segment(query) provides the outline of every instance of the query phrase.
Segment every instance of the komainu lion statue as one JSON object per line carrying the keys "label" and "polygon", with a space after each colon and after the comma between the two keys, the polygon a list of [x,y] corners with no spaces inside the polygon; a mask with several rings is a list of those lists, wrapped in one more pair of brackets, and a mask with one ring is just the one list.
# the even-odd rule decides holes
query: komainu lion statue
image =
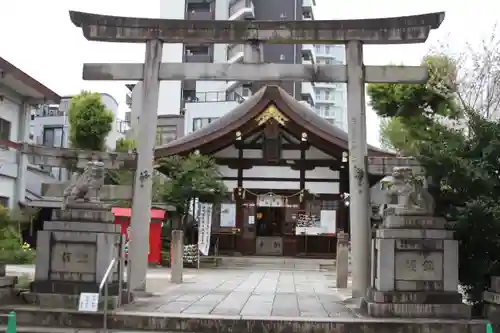
{"label": "komainu lion statue", "polygon": [[[62,209],[65,210],[68,204],[68,203],[76,201],[78,199],[82,199],[87,202],[93,199],[96,201],[100,201],[99,194],[100,190],[104,183],[104,178],[105,174],[104,163],[99,161],[89,161],[82,174],[73,177],[69,186],[65,190],[63,194],[63,200]],[[94,192],[94,198],[92,198],[92,192]]]}
{"label": "komainu lion statue", "polygon": [[434,211],[434,200],[425,187],[421,178],[413,176],[412,167],[393,167],[392,181],[387,192],[390,207],[398,207],[413,213],[429,215],[433,215]]}

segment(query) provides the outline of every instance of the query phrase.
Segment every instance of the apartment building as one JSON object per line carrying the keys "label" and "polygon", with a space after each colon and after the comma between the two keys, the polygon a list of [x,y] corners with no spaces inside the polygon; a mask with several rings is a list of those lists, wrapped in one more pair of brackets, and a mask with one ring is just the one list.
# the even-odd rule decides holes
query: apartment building
{"label": "apartment building", "polygon": [[[52,147],[58,147],[69,148],[69,142],[68,137],[69,129],[68,112],[72,96],[62,97],[59,104],[44,104],[32,112],[32,120],[30,124],[30,139],[32,143]],[[105,93],[101,93],[101,99],[106,108],[112,111],[115,117],[111,132],[106,139],[106,146],[112,151],[116,146],[116,141],[124,136],[128,126],[124,120],[120,120],[118,114],[118,102],[110,95]],[[54,167],[49,170],[53,177],[59,180],[66,180],[68,176],[67,172],[63,169]]]}
{"label": "apartment building", "polygon": [[[314,85],[315,95],[315,103],[314,107],[318,115],[326,119],[334,125],[347,132],[347,88],[345,83],[325,83],[319,82]],[[316,60],[318,64],[322,64],[341,65],[345,64],[345,47],[342,45],[316,45],[315,48]]]}
{"label": "apartment building", "polygon": [[[250,82],[200,81],[163,81],[160,85],[159,107],[158,112],[159,116],[168,115],[184,115],[183,133],[188,134],[229,112],[259,88],[259,84]],[[160,17],[167,19],[206,20],[306,20],[313,19],[313,9],[316,0],[160,0]],[[243,44],[209,44],[199,45],[177,44],[165,44],[163,51],[163,62],[234,63],[243,61]],[[263,56],[265,62],[282,63],[313,63],[315,59],[315,50],[314,45],[264,45]],[[280,85],[297,99],[306,101],[314,106],[316,95],[312,84],[308,82],[285,82]],[[141,94],[141,83],[133,87],[131,104],[132,108],[130,119],[132,129],[140,116],[140,104],[136,104]]]}
{"label": "apartment building", "polygon": [[0,138],[1,142],[0,147],[0,204],[11,209],[15,208],[31,199],[39,197],[41,190],[41,184],[51,182],[51,177],[34,166],[29,164],[28,157],[24,156],[10,145],[11,142],[22,143],[29,141],[29,128],[31,119],[30,115],[33,109],[40,103],[58,103],[61,97],[50,89],[0,56]]}

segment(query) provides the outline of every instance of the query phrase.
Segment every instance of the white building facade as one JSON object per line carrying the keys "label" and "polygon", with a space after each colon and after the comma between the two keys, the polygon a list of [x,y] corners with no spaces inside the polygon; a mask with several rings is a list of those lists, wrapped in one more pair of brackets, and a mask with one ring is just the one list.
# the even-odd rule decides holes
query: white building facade
{"label": "white building facade", "polygon": [[[347,88],[345,83],[316,83],[314,88],[315,92],[315,104],[314,106],[317,114],[326,119],[334,125],[347,132]],[[315,52],[318,65],[319,64],[341,65],[345,65],[345,47],[342,45],[315,45]]]}
{"label": "white building facade", "polygon": [[15,144],[28,142],[30,137],[30,124],[32,111],[41,103],[59,103],[60,96],[4,59],[0,57],[0,142],[0,204],[11,209],[16,208],[19,204],[23,204],[30,195],[38,195],[41,189],[41,184],[45,175],[38,173],[36,166],[29,166],[28,157],[21,155]]}
{"label": "white building facade", "polygon": [[[50,105],[46,104],[42,105],[37,109],[32,112],[32,120],[30,126],[30,137],[33,143],[40,145],[51,147],[56,147],[69,148],[69,127],[68,112],[72,96],[66,96],[61,98],[60,104]],[[112,111],[115,119],[113,123],[111,131],[106,139],[106,145],[109,150],[114,150],[116,146],[116,141],[124,136],[127,126],[124,120],[120,120],[118,116],[118,102],[110,95],[105,93],[101,93],[101,99],[106,108]],[[53,167],[48,171],[58,180],[65,180],[68,176],[66,171]]]}
{"label": "white building facade", "polygon": [[[160,87],[158,115],[184,115],[184,124],[183,133],[187,134],[224,115],[258,90],[261,85],[249,82],[201,81],[162,81]],[[278,1],[260,0],[215,0],[211,1],[197,0],[160,0],[160,17],[167,19],[210,20],[306,20],[313,19],[314,0],[282,0]],[[184,44],[164,44],[163,49],[163,62],[232,63],[241,62],[243,58],[243,45],[239,44],[190,45]],[[265,62],[280,63],[311,63],[315,62],[314,45],[264,45],[263,56]],[[315,102],[314,86],[309,82],[285,82],[281,86],[298,100],[305,100],[313,106]],[[132,94],[130,123],[133,129],[140,115],[141,83],[134,87]]]}

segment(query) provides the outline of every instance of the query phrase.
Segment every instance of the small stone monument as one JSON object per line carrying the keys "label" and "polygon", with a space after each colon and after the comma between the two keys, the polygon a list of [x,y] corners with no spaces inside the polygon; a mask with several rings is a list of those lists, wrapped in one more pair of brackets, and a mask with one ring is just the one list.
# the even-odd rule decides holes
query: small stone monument
{"label": "small stone monument", "polygon": [[[104,163],[95,161],[90,161],[82,174],[74,179],[71,184],[63,193],[63,201],[61,209],[53,209],[51,221],[44,221],[43,230],[38,231],[35,279],[31,286],[31,291],[25,295],[25,300],[43,307],[56,308],[78,309],[80,293],[98,293],[99,285],[112,259],[122,255],[122,238],[119,225],[115,224],[110,205],[99,201],[99,191],[102,186],[104,178]],[[123,272],[119,259],[119,263],[113,267],[109,280],[109,294],[108,307],[115,308],[119,302],[119,282]]]}
{"label": "small stone monument", "polygon": [[376,232],[372,248],[372,273],[371,284],[363,304],[369,316],[378,317],[437,318],[469,318],[471,308],[462,302],[462,296],[458,291],[458,242],[453,239],[453,231],[446,229],[446,222],[444,218],[434,216],[434,200],[423,186],[423,182],[413,175],[411,167],[396,167],[393,171],[393,182],[387,193],[390,199],[383,213],[383,222]]}
{"label": "small stone monument", "polygon": [[336,288],[348,288],[349,264],[349,235],[342,230],[337,233],[337,245],[336,268]]}

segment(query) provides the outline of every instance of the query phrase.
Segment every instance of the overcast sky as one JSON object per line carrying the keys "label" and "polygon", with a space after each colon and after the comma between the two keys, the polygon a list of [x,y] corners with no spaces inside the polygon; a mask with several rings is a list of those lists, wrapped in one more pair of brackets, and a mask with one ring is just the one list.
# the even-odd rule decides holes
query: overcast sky
{"label": "overcast sky", "polygon": [[[1,5],[0,14],[0,55],[47,86],[61,95],[73,95],[84,89],[109,93],[119,101],[122,114],[126,110],[124,82],[95,82],[82,80],[82,63],[87,62],[142,62],[144,57],[144,46],[132,44],[121,44],[90,42],[86,41],[79,30],[71,24],[68,13],[70,9],[97,13],[126,16],[159,17],[159,0],[15,0]],[[435,46],[441,41],[451,44],[458,52],[466,42],[474,43],[483,38],[489,36],[500,11],[500,2],[489,0],[461,1],[453,0],[424,0],[412,1],[390,0],[317,0],[316,19],[333,19],[385,17],[416,14],[438,11],[446,11],[444,23],[438,31],[434,31],[426,44],[418,45],[365,47],[365,64],[389,64],[387,63],[418,65],[420,60],[430,47]],[[378,144],[378,118],[373,112],[368,111],[368,141],[373,144]]]}

